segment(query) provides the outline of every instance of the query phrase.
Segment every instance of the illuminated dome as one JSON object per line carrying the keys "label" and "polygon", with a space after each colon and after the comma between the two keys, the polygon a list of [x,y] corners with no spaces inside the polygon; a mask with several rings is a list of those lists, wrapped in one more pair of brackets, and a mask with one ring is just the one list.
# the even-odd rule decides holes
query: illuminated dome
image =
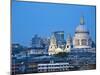
{"label": "illuminated dome", "polygon": [[80,25],[76,28],[76,32],[88,32],[88,30],[84,25]]}
{"label": "illuminated dome", "polygon": [[85,27],[84,18],[82,16],[80,20],[80,25],[77,27],[75,32],[77,33],[84,32],[88,32],[88,30],[86,26]]}
{"label": "illuminated dome", "polygon": [[88,29],[85,27],[84,18],[82,16],[80,19],[80,25],[77,26],[73,40],[73,47],[76,48],[91,48],[91,37],[90,37]]}

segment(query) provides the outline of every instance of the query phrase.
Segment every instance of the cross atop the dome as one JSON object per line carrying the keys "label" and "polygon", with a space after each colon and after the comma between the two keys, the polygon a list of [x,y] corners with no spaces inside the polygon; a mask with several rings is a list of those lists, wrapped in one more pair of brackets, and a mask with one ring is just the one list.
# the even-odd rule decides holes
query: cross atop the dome
{"label": "cross atop the dome", "polygon": [[80,19],[80,25],[84,25],[84,17],[83,15]]}

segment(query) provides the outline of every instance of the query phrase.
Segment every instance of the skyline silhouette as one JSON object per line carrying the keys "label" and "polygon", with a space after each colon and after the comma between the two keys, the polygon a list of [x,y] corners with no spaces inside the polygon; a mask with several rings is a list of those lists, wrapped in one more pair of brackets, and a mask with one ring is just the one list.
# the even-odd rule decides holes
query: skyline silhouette
{"label": "skyline silhouette", "polygon": [[12,1],[12,43],[16,43],[16,42],[26,46],[29,45],[32,38],[35,34],[37,34],[42,37],[50,37],[52,32],[57,31],[62,31],[66,32],[64,34],[65,41],[66,39],[67,34],[71,34],[72,38],[74,35],[76,27],[80,24],[80,17],[83,16],[84,16],[85,22],[86,27],[87,27],[94,42],[97,42],[95,41],[96,37],[96,19],[96,10],[95,6],[89,6],[79,5],[63,4],[47,3],[30,2],[20,2]]}

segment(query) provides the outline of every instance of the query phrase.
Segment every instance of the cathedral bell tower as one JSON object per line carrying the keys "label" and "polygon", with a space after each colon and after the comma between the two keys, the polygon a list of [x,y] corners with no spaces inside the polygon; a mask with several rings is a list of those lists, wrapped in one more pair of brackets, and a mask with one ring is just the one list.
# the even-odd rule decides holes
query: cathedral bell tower
{"label": "cathedral bell tower", "polygon": [[72,44],[72,39],[70,35],[68,33],[67,37],[65,50],[66,52],[70,52]]}
{"label": "cathedral bell tower", "polygon": [[55,37],[53,33],[50,39],[50,43],[48,51],[48,54],[51,55],[55,54],[55,51],[57,48],[56,38]]}

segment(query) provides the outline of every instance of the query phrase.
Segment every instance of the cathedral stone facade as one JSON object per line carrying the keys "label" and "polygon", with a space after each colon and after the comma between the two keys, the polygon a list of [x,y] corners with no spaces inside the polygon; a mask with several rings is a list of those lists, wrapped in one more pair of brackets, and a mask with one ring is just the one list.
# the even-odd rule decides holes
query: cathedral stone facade
{"label": "cathedral stone facade", "polygon": [[50,44],[48,52],[49,52],[49,55],[51,55],[55,54],[56,51],[55,51],[57,48],[57,44],[56,39],[54,35],[52,35],[50,39]]}
{"label": "cathedral stone facade", "polygon": [[84,17],[81,17],[80,22],[81,23],[77,26],[74,37],[73,38],[73,47],[76,48],[91,48],[92,41],[90,36],[89,33],[89,32],[85,25]]}
{"label": "cathedral stone facade", "polygon": [[50,43],[48,51],[49,55],[58,54],[56,53],[63,52],[70,52],[71,48],[76,48],[74,49],[81,48],[86,48],[84,49],[89,48],[91,48],[92,42],[92,40],[89,34],[89,32],[86,26],[85,25],[84,17],[81,17],[80,19],[80,23],[76,28],[75,33],[73,38],[72,39],[70,35],[67,35],[66,43],[63,44],[63,47],[59,47],[57,44],[57,41],[55,36],[53,35],[51,36]]}

